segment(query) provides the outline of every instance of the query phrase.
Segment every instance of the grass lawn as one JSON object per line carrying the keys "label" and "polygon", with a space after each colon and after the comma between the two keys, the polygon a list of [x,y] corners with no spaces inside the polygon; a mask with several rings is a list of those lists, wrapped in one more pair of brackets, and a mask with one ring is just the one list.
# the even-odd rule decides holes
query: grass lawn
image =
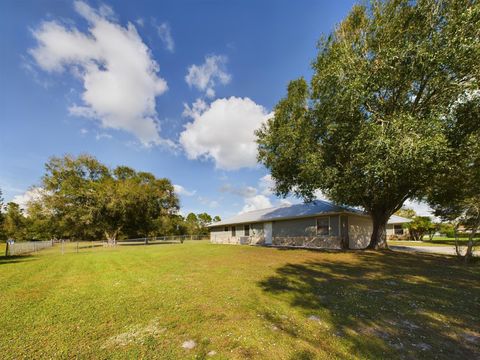
{"label": "grass lawn", "polygon": [[[0,258],[0,352],[2,359],[37,358],[130,359],[138,358],[153,359],[336,359],[472,359],[480,357],[480,266],[460,263],[453,258],[438,255],[385,252],[328,252],[210,244],[206,242],[187,242],[183,244],[84,248],[77,254],[70,247],[62,256],[59,245],[31,256]],[[183,349],[182,344],[192,339],[197,345],[191,349]]]}

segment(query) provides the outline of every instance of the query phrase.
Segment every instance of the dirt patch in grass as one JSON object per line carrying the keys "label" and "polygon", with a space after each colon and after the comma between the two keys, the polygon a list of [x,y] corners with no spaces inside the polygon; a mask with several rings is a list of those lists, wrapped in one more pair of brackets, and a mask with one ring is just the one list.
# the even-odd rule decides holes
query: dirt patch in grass
{"label": "dirt patch in grass", "polygon": [[103,348],[108,348],[118,346],[126,346],[135,343],[141,344],[144,343],[145,339],[150,336],[157,337],[165,333],[167,329],[164,327],[159,326],[157,319],[153,320],[145,326],[137,325],[132,327],[127,331],[120,334],[115,335],[108,339],[103,346]]}

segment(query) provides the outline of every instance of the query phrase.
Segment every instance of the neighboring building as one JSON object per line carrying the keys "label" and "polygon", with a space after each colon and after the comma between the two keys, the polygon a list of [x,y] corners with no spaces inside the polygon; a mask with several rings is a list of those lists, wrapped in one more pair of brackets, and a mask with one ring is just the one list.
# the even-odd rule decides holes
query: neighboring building
{"label": "neighboring building", "polygon": [[[238,215],[228,219],[210,225],[210,238],[213,243],[219,243],[298,246],[337,249],[342,248],[342,243],[353,249],[365,248],[369,243],[372,231],[372,220],[364,211],[337,205],[326,201],[316,200],[310,203],[290,205],[247,212]],[[409,219],[395,217],[395,223],[391,223],[394,229],[396,224]]]}

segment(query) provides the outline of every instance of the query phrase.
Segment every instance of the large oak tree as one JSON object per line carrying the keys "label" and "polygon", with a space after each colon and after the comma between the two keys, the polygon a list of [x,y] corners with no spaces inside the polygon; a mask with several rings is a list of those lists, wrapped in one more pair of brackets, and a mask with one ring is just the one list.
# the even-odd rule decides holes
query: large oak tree
{"label": "large oak tree", "polygon": [[153,174],[145,172],[138,172],[126,166],[119,166],[114,169],[110,169],[91,156],[87,155],[82,155],[77,157],[67,156],[61,158],[53,157],[46,165],[46,173],[42,180],[43,196],[36,201],[41,203],[55,220],[55,224],[62,236],[78,238],[91,238],[105,236],[109,242],[115,243],[120,234],[135,236],[148,236],[155,228],[159,218],[175,215],[178,210],[179,202],[171,182],[165,178],[156,178]]}
{"label": "large oak tree", "polygon": [[465,94],[479,89],[480,69],[480,6],[478,1],[466,0],[392,0],[388,1],[373,1],[368,6],[355,5],[350,13],[329,36],[320,40],[318,56],[313,64],[314,73],[309,85],[303,78],[290,82],[287,96],[276,105],[274,116],[258,131],[259,159],[270,170],[276,185],[277,194],[284,196],[292,192],[308,200],[312,198],[315,191],[320,190],[337,203],[362,207],[372,216],[373,230],[369,248],[386,248],[386,221],[410,198],[419,198],[425,195],[433,177],[443,171],[442,167],[452,145],[445,136],[448,125],[446,117],[454,103]]}

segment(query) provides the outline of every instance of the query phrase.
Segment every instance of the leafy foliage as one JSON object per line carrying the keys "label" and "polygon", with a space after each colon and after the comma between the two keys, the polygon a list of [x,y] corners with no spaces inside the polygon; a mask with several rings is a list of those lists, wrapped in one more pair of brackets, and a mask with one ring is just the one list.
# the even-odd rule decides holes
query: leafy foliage
{"label": "leafy foliage", "polygon": [[186,227],[186,233],[190,235],[209,235],[209,230],[207,226],[213,222],[220,221],[220,217],[216,215],[213,219],[210,215],[206,213],[198,213],[200,214],[189,213],[185,219]]}
{"label": "leafy foliage", "polygon": [[402,208],[396,212],[395,215],[406,218],[411,219],[413,219],[416,215],[417,217],[415,210],[408,208]]}
{"label": "leafy foliage", "polygon": [[[478,91],[469,91],[453,105],[450,112],[446,118],[448,123],[447,139],[452,149],[443,163],[444,171],[435,178],[429,192],[428,197],[430,204],[435,210],[435,214],[445,220],[453,223],[455,236],[460,225],[469,233],[469,240],[465,254],[466,261],[473,256],[474,238],[480,227],[480,104],[480,95]],[[461,253],[457,244],[457,254]]]}
{"label": "leafy foliage", "polygon": [[185,218],[178,214],[179,202],[171,182],[165,178],[156,178],[152,173],[138,172],[126,166],[119,166],[111,170],[89,154],[76,157],[68,156],[51,158],[46,165],[46,173],[43,177],[41,187],[36,189],[38,195],[28,203],[26,215],[16,203],[8,203],[5,216],[0,212],[0,221],[5,218],[0,227],[0,232],[16,240],[34,240],[58,238],[64,238],[84,240],[106,238],[113,243],[120,237],[125,238],[145,237],[157,235],[207,235],[209,231],[207,225],[214,220],[219,221],[218,215],[213,220],[209,214],[203,213],[196,215],[192,213]]}
{"label": "leafy foliage", "polygon": [[15,239],[20,238],[24,238],[26,229],[25,218],[21,209],[18,204],[13,202],[9,202],[6,206],[6,211],[3,222],[3,229],[5,234],[7,238],[11,238]]}
{"label": "leafy foliage", "polygon": [[432,181],[432,175],[442,173],[445,160],[458,144],[448,139],[449,122],[448,117],[454,104],[467,92],[479,89],[480,69],[477,62],[480,57],[480,3],[466,0],[437,1],[431,0],[414,1],[399,0],[395,1],[374,1],[368,6],[356,5],[345,20],[328,37],[320,39],[318,56],[313,65],[314,74],[309,85],[303,78],[291,82],[288,87],[287,96],[276,105],[274,117],[257,132],[260,161],[271,170],[277,194],[285,196],[291,192],[308,200],[312,199],[316,190],[320,190],[337,203],[362,207],[373,217],[373,232],[369,248],[386,247],[385,225],[389,217],[401,208],[407,199],[424,197]]}
{"label": "leafy foliage", "polygon": [[405,224],[405,226],[409,231],[410,237],[411,235],[412,240],[422,241],[425,235],[428,234],[432,237],[437,228],[437,224],[433,223],[430,217],[426,216],[415,216],[411,222]]}

